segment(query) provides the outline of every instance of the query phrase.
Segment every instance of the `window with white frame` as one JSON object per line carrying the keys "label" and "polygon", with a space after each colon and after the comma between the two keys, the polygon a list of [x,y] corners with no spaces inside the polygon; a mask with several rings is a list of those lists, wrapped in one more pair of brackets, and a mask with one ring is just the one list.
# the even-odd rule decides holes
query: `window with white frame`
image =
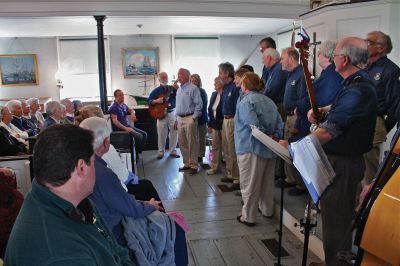
{"label": "window with white frame", "polygon": [[182,67],[189,69],[192,74],[196,73],[200,75],[202,82],[202,86],[206,91],[209,98],[214,90],[214,79],[218,74],[218,64],[220,63],[219,46],[219,41],[218,37],[175,37],[174,41],[175,51],[175,65],[178,69]]}
{"label": "window with white frame", "polygon": [[[59,64],[59,68],[57,72],[56,77],[60,86],[60,99],[67,98],[79,99],[83,101],[91,101],[98,100],[100,93],[99,85],[98,66],[97,39],[95,38],[60,38],[58,46]],[[111,78],[108,65],[109,59],[108,44],[108,40],[104,38],[105,46],[106,78],[108,88],[111,88]]]}

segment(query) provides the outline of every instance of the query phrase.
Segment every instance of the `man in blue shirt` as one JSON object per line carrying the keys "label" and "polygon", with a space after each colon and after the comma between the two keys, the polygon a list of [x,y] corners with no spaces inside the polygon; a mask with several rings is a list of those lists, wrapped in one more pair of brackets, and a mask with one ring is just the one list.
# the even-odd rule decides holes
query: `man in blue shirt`
{"label": "man in blue shirt", "polygon": [[199,89],[190,82],[190,71],[181,67],[178,72],[178,80],[181,86],[177,91],[176,102],[176,111],[177,119],[178,137],[179,145],[183,159],[183,166],[179,169],[180,171],[189,170],[190,175],[196,174],[198,170],[198,147],[199,149],[197,123],[199,118],[202,116],[202,101]]}
{"label": "man in blue shirt", "polygon": [[[286,118],[284,132],[284,138],[290,142],[298,140],[298,131],[295,127],[297,116],[295,112],[296,108],[298,108],[300,99],[306,95],[306,87],[303,70],[299,62],[299,53],[295,48],[289,47],[282,51],[281,56],[281,61],[282,69],[289,72],[286,82],[283,103],[286,114]],[[285,163],[285,174],[288,180],[279,185],[286,186],[292,186],[297,185],[296,189],[290,191],[289,195],[300,195],[306,193],[303,182],[301,179],[300,175],[294,166],[287,163]]]}
{"label": "man in blue shirt", "polygon": [[227,176],[221,179],[222,182],[229,182],[233,183],[230,189],[238,190],[240,189],[239,172],[237,162],[237,158],[235,150],[234,135],[234,119],[236,110],[236,106],[237,102],[239,96],[240,88],[236,87],[234,80],[234,68],[232,64],[228,62],[219,64],[219,77],[224,81],[224,87],[221,99],[222,107],[222,113],[224,117],[222,129],[222,143],[226,164]]}
{"label": "man in blue shirt", "polygon": [[386,140],[387,131],[388,133],[398,121],[395,116],[395,112],[400,100],[400,69],[397,65],[387,58],[387,54],[391,53],[392,47],[391,37],[382,32],[377,31],[369,32],[366,39],[368,47],[369,57],[367,70],[375,86],[378,104],[378,113],[375,132],[373,149],[368,153],[364,155],[364,157],[366,164],[366,169],[363,184],[370,184],[377,171],[379,163],[380,148],[381,144]]}
{"label": "man in blue shirt", "polygon": [[160,104],[164,103],[164,101],[168,101],[168,105],[166,109],[166,115],[162,118],[157,120],[158,149],[158,153],[157,158],[162,159],[164,155],[167,135],[169,130],[169,147],[170,157],[177,158],[181,157],[176,153],[176,148],[178,133],[177,129],[173,126],[176,120],[175,112],[176,100],[176,88],[172,86],[168,85],[168,76],[166,72],[161,72],[159,75],[160,86],[154,89],[150,94],[148,99],[149,105]]}
{"label": "man in blue shirt", "polygon": [[111,116],[113,131],[125,131],[130,133],[133,135],[135,142],[135,146],[140,154],[143,150],[146,143],[147,138],[147,134],[146,132],[135,127],[130,124],[127,116],[130,115],[132,123],[136,120],[135,111],[127,106],[124,102],[124,94],[120,89],[114,90],[114,96],[115,100],[109,108],[109,112]]}
{"label": "man in blue shirt", "polygon": [[[313,133],[319,140],[332,165],[336,175],[332,185],[328,187],[321,198],[321,214],[323,226],[323,243],[325,255],[325,262],[327,266],[340,264],[337,258],[337,251],[351,251],[352,243],[352,236],[347,231],[350,226],[355,215],[355,200],[357,188],[362,179],[365,166],[362,153],[368,152],[372,147],[377,111],[377,103],[375,89],[367,73],[361,70],[366,65],[368,56],[367,45],[363,38],[351,37],[339,40],[334,53],[334,62],[336,66],[336,70],[344,79],[343,84],[344,88],[339,93],[332,105],[319,109],[327,115]],[[308,115],[311,123],[317,123],[314,113],[310,110]]]}
{"label": "man in blue shirt", "polygon": [[282,70],[282,66],[280,63],[280,57],[279,53],[276,49],[272,48],[267,48],[263,53],[263,61],[264,65],[268,70],[270,74],[265,84],[264,94],[274,101],[278,108],[278,110],[284,121],[286,117],[283,105],[283,99],[285,91],[285,86],[288,73]]}
{"label": "man in blue shirt", "polygon": [[[259,43],[259,47],[261,54],[268,48],[272,48],[276,49],[276,44],[274,39],[270,37],[265,37],[267,38],[263,38]],[[262,76],[261,78],[264,80],[265,84],[266,83],[270,74],[268,68],[264,66],[263,65]]]}

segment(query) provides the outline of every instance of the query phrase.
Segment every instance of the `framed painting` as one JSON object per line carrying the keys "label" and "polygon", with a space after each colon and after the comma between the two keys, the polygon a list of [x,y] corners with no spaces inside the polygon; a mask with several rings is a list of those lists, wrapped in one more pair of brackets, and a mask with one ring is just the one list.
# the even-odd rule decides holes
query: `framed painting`
{"label": "framed painting", "polygon": [[130,48],[122,49],[123,66],[123,70],[124,78],[132,78],[141,77],[149,75],[156,75],[159,71],[159,54],[158,47],[152,47],[150,48]]}
{"label": "framed painting", "polygon": [[5,55],[0,55],[0,68],[1,86],[30,86],[39,84],[38,71],[37,59],[36,54],[9,54]]}

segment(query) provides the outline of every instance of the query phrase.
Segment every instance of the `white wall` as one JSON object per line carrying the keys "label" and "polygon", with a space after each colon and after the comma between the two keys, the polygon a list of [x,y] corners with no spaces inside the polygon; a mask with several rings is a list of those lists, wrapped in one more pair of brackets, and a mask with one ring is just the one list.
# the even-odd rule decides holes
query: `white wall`
{"label": "white wall", "polygon": [[37,97],[50,97],[54,99],[59,99],[59,91],[56,85],[56,81],[54,76],[58,68],[57,52],[56,43],[56,37],[52,38],[0,38],[0,54],[37,54],[37,58],[39,77],[39,85],[33,86],[0,86],[0,99],[18,98]]}
{"label": "white wall", "polygon": [[[357,36],[365,39],[367,32],[377,30],[381,31],[391,36],[393,46],[393,50],[388,56],[392,61],[399,65],[400,59],[400,35],[399,31],[400,27],[400,1],[388,1],[382,0],[376,1],[329,7],[324,8],[303,16],[302,19],[303,25],[307,30],[309,34],[316,32],[318,41],[322,41],[330,39],[339,39],[348,36]],[[387,135],[387,142],[383,144],[384,150],[388,150],[390,141],[394,133],[394,129]]]}
{"label": "white wall", "polygon": [[[162,36],[158,35],[148,36],[136,36],[109,36],[110,44],[111,80],[112,89],[109,89],[109,93],[116,89],[123,89],[126,93],[134,95],[143,95],[144,93],[142,86],[139,82],[143,82],[143,79],[137,78],[132,78],[124,79],[122,72],[122,56],[121,49],[133,47],[159,47],[160,71],[164,71],[168,73],[171,80],[173,75],[177,76],[177,70],[181,67],[187,67],[174,64],[175,59],[172,50],[172,46],[173,36],[168,35]],[[244,58],[246,58],[252,50],[256,47],[263,36],[219,36],[219,51],[218,51],[220,62],[230,61],[236,68]],[[247,64],[253,65],[257,73],[261,74],[262,67],[261,56],[257,47],[250,57]],[[218,64],[207,66],[214,69],[214,77],[218,75]],[[151,77],[150,82],[150,88],[147,92],[147,96],[154,85],[154,81]],[[193,72],[196,72],[196,69],[189,69]]]}
{"label": "white wall", "polygon": [[357,36],[365,39],[367,33],[374,30],[380,30],[390,35],[393,43],[393,49],[389,57],[395,62],[399,62],[400,58],[400,42],[399,33],[400,21],[399,17],[400,9],[400,2],[396,1],[385,1],[376,1],[343,5],[339,6],[327,7],[308,14],[301,17],[303,21],[303,25],[307,30],[309,34],[316,32],[318,41],[323,41],[329,39],[338,39],[347,36]]}

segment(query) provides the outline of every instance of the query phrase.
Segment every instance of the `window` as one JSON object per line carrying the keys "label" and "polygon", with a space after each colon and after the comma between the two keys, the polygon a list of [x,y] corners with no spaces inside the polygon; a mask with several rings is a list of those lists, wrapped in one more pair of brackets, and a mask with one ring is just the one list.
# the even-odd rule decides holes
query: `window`
{"label": "window", "polygon": [[[80,99],[83,101],[89,101],[98,100],[100,94],[99,89],[98,64],[97,43],[97,38],[85,38],[79,39],[63,38],[59,40],[59,47],[58,51],[59,55],[59,69],[56,75],[56,79],[61,81],[63,86],[60,90],[60,99],[69,98]],[[106,74],[107,86],[109,89],[111,86],[111,78],[108,65],[109,60],[108,45],[108,40],[105,39]]]}

